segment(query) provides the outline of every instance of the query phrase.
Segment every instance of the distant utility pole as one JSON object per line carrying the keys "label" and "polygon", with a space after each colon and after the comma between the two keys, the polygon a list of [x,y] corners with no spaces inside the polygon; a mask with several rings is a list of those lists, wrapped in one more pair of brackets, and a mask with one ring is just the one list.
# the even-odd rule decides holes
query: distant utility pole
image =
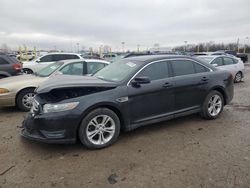
{"label": "distant utility pole", "polygon": [[80,43],[76,43],[77,47],[77,53],[79,53],[79,47]]}

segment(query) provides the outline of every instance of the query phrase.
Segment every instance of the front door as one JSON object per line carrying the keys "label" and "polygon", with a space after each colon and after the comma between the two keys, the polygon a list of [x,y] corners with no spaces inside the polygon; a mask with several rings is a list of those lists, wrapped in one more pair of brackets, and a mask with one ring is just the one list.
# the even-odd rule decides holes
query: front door
{"label": "front door", "polygon": [[141,123],[145,121],[152,120],[169,115],[173,111],[174,107],[174,92],[173,94],[174,83],[173,78],[169,78],[168,66],[166,61],[161,61],[159,62],[155,62],[145,67],[135,77],[147,77],[152,81],[147,84],[142,84],[138,87],[135,87],[130,84],[128,86],[129,102],[130,116],[132,124]]}

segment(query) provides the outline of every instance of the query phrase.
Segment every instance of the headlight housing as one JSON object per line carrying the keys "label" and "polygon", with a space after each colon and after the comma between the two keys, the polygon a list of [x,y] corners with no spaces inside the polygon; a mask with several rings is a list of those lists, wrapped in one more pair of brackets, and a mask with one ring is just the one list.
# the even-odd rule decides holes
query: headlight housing
{"label": "headlight housing", "polygon": [[45,104],[43,107],[43,113],[47,113],[58,112],[70,110],[74,109],[79,103],[80,102],[70,102],[70,103],[54,104]]}
{"label": "headlight housing", "polygon": [[0,94],[8,93],[9,91],[9,90],[4,88],[0,88]]}

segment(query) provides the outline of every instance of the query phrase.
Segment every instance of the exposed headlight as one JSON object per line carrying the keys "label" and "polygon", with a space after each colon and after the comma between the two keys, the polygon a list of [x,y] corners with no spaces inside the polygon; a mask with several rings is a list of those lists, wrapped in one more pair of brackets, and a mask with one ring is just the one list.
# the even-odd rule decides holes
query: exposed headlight
{"label": "exposed headlight", "polygon": [[80,102],[72,102],[70,103],[54,104],[45,104],[43,107],[43,112],[45,113],[58,112],[70,110],[74,109],[79,103]]}
{"label": "exposed headlight", "polygon": [[9,92],[9,90],[4,88],[0,88],[0,94],[7,93]]}

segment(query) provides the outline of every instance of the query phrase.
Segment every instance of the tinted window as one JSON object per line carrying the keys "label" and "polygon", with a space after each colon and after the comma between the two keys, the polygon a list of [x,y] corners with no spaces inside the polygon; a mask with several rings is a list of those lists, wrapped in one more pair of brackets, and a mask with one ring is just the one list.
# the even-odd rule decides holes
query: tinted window
{"label": "tinted window", "polygon": [[96,62],[87,62],[87,74],[92,74],[105,67],[105,64],[104,63]]}
{"label": "tinted window", "polygon": [[165,62],[157,62],[159,63],[154,63],[150,65],[149,65],[142,70],[136,77],[149,77],[151,81],[152,80],[156,80],[166,78],[168,77],[168,72],[167,63]]}
{"label": "tinted window", "polygon": [[195,72],[194,66],[192,61],[186,60],[175,60],[177,61],[172,61],[173,70],[175,75],[175,76],[186,75],[190,74],[194,74]]}
{"label": "tinted window", "polygon": [[5,60],[5,59],[0,57],[0,65],[10,64]]}
{"label": "tinted window", "polygon": [[217,59],[213,60],[211,64],[217,64],[218,66],[222,66],[223,64],[223,59],[219,57],[220,58],[215,58]]}
{"label": "tinted window", "polygon": [[61,69],[60,68],[60,72],[63,74],[70,75],[83,75],[83,63],[81,62],[77,63],[72,63],[67,65]]}
{"label": "tinted window", "polygon": [[209,70],[207,68],[197,63],[193,63],[196,73],[206,72]]}
{"label": "tinted window", "polygon": [[230,65],[234,64],[234,63],[233,59],[226,57],[222,58],[224,59],[224,65]]}
{"label": "tinted window", "polygon": [[52,57],[54,56],[52,55],[45,55],[47,56],[42,56],[44,57],[40,58],[40,62],[52,62],[53,61]]}
{"label": "tinted window", "polygon": [[76,55],[69,54],[65,54],[64,57],[64,59],[78,59],[80,58]]}
{"label": "tinted window", "polygon": [[57,54],[53,55],[53,59],[52,57],[53,61],[55,61],[65,60],[65,55],[61,54]]}

